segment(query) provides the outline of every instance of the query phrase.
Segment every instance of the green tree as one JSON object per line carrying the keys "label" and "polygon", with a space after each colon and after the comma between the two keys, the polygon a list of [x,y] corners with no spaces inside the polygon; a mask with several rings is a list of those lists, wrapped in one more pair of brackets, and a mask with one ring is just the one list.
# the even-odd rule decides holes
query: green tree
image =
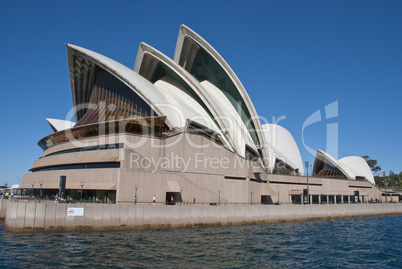
{"label": "green tree", "polygon": [[381,166],[379,165],[378,164],[377,160],[372,159],[368,156],[367,155],[362,157],[366,161],[370,168],[373,173],[376,174],[380,171],[381,171]]}
{"label": "green tree", "polygon": [[399,174],[399,184],[398,182],[399,187],[402,187],[402,170]]}
{"label": "green tree", "polygon": [[388,177],[386,178],[388,185],[389,186],[391,187],[398,186],[399,182],[399,178],[398,174],[396,174],[391,170],[390,169]]}
{"label": "green tree", "polygon": [[385,177],[376,176],[374,177],[375,181],[375,184],[378,186],[383,187],[385,184]]}
{"label": "green tree", "polygon": [[384,171],[383,174],[384,176],[377,176],[373,177],[375,178],[376,185],[380,186],[393,187],[402,187],[402,172],[401,172],[398,174],[395,173],[391,170],[390,169],[388,176],[385,176],[385,173]]}

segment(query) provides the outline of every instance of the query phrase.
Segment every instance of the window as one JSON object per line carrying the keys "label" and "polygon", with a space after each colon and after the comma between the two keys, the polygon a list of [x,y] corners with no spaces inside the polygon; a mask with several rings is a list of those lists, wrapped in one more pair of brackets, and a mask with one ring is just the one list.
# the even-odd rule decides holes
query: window
{"label": "window", "polygon": [[48,155],[46,156],[52,156],[62,154],[72,153],[76,152],[89,151],[101,150],[114,149],[119,149],[124,147],[124,144],[122,143],[118,143],[116,144],[111,144],[94,146],[84,147],[71,149],[55,152]]}
{"label": "window", "polygon": [[229,176],[225,176],[225,179],[238,180],[246,180],[246,178],[244,177],[239,177]]}
{"label": "window", "polygon": [[106,163],[92,163],[76,164],[64,165],[41,168],[32,171],[32,172],[47,171],[60,170],[64,170],[83,169],[93,169],[112,168],[120,168],[120,162],[108,162]]}

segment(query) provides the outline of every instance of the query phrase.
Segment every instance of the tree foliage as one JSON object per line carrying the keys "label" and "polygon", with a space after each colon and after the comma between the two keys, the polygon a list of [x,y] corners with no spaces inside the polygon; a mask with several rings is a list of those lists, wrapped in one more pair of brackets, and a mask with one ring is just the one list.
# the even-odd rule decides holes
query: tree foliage
{"label": "tree foliage", "polygon": [[399,173],[399,175],[390,170],[388,176],[385,175],[385,172],[382,173],[381,176],[376,176],[374,177],[376,184],[377,185],[383,187],[402,187],[402,172]]}
{"label": "tree foliage", "polygon": [[[398,174],[395,173],[391,170],[390,170],[387,177],[385,171],[379,175],[374,176],[375,182],[377,186],[386,187],[402,187],[402,171]],[[374,175],[381,171],[381,167],[375,159],[372,159],[368,156],[364,156],[361,158],[364,158]]]}
{"label": "tree foliage", "polygon": [[378,164],[377,160],[373,159],[370,159],[370,157],[366,155],[361,158],[365,159],[365,160],[369,166],[372,172],[376,174],[377,172],[381,171],[381,166],[379,165]]}

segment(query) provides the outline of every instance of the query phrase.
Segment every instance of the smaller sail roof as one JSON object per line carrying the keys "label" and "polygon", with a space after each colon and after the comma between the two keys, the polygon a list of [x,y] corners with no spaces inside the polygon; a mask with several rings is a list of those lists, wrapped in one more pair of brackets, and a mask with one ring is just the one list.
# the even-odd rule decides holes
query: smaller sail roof
{"label": "smaller sail roof", "polygon": [[75,123],[70,121],[57,119],[47,118],[46,119],[46,120],[49,124],[55,133],[56,132],[61,131],[73,128],[75,124]]}
{"label": "smaller sail roof", "polygon": [[363,177],[367,179],[371,184],[375,185],[375,183],[373,175],[371,170],[364,158],[357,156],[350,156],[339,159],[339,163],[346,167],[357,177]]}
{"label": "smaller sail roof", "polygon": [[319,175],[320,171],[317,171],[321,168],[317,165],[320,162],[326,162],[334,167],[334,168],[339,170],[342,174],[344,176],[349,179],[355,179],[355,175],[345,166],[344,166],[337,161],[339,160],[337,160],[327,153],[321,150],[317,150],[314,164],[313,173]]}
{"label": "smaller sail roof", "polygon": [[347,179],[351,179],[364,178],[372,184],[375,185],[374,177],[373,176],[371,170],[368,165],[366,161],[361,157],[355,156],[350,156],[342,158],[337,160],[327,153],[321,150],[317,150],[314,166],[314,174],[319,175],[321,171],[319,171],[322,167],[318,164],[323,162],[327,162],[333,166],[334,168],[339,170]]}

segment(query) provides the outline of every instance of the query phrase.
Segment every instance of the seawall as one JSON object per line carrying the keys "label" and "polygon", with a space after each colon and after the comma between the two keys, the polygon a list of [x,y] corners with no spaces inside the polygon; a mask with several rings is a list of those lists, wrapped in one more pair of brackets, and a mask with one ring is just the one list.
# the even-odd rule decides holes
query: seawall
{"label": "seawall", "polygon": [[4,220],[6,216],[7,207],[9,199],[0,198],[0,220]]}
{"label": "seawall", "polygon": [[[11,231],[44,231],[53,230],[57,231],[80,230],[111,230],[134,229],[192,227],[215,225],[235,225],[274,222],[284,222],[320,219],[367,216],[394,214],[402,214],[402,203],[375,204],[311,205],[230,205],[220,206],[198,205],[177,205],[173,206],[145,204],[73,204],[39,203],[9,200],[5,220],[6,228]],[[74,209],[77,213],[83,209],[82,215],[72,216],[68,215],[68,209]]]}

